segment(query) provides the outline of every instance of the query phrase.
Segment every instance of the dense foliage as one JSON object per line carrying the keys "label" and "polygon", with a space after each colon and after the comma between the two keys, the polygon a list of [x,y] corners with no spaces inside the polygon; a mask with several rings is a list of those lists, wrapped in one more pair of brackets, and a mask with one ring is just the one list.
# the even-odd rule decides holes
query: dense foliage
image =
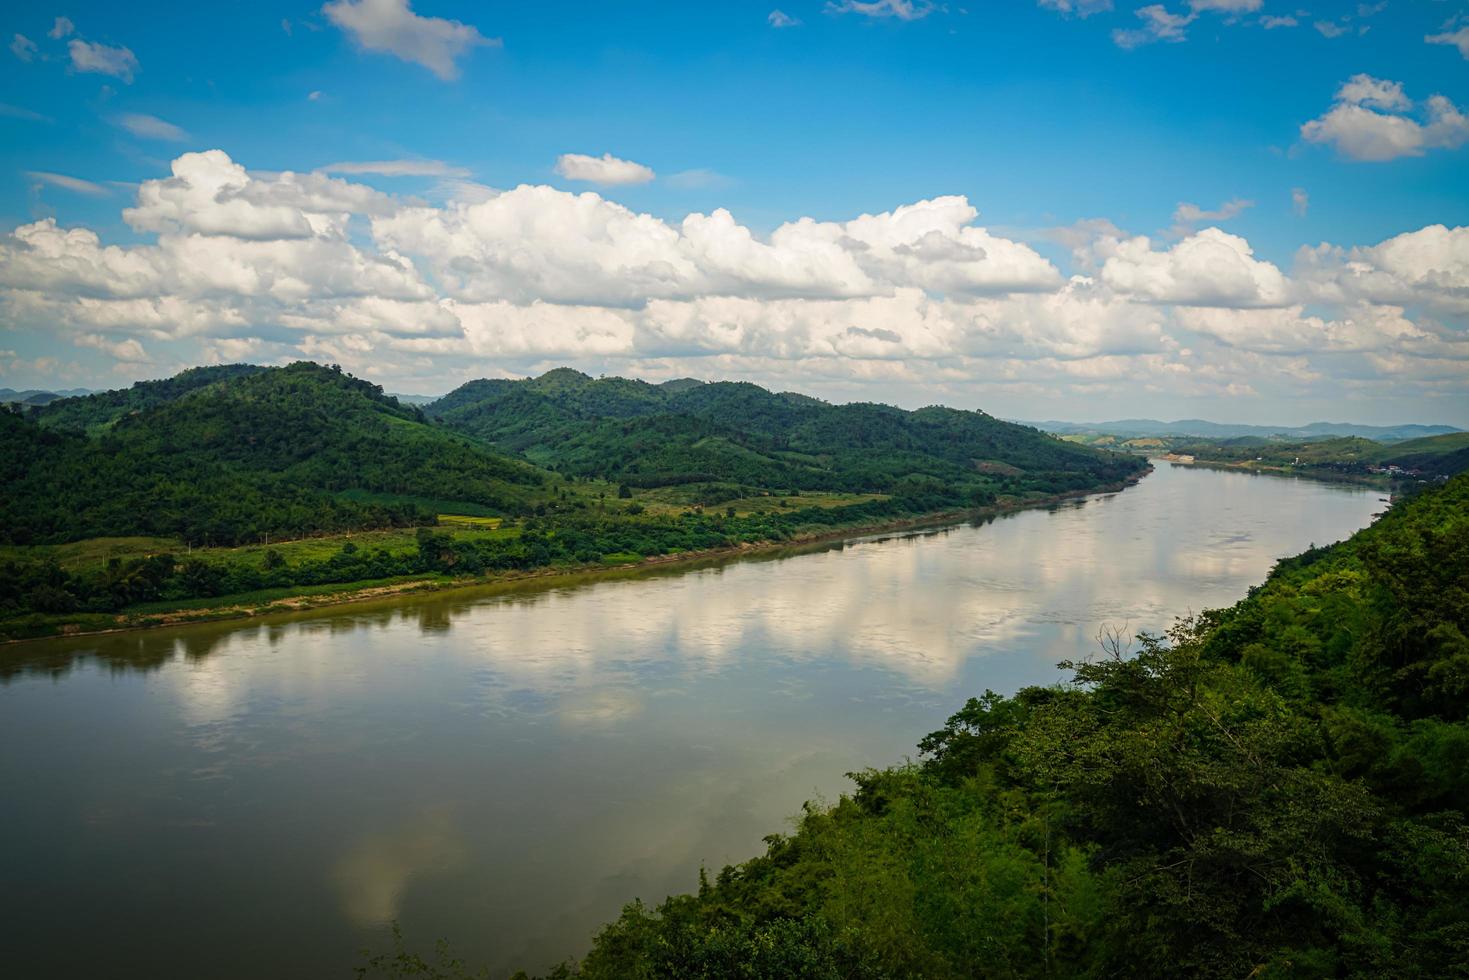
{"label": "dense foliage", "polygon": [[832,405],[803,395],[771,392],[750,383],[679,381],[658,385],[619,378],[594,379],[567,368],[531,380],[470,382],[424,409],[448,427],[567,474],[600,477],[642,488],[721,481],[750,488],[892,493],[904,480],[936,481],[981,503],[1000,495],[1075,490],[1118,481],[1142,468],[1141,461],[1072,444],[980,413],[933,407],[912,412],[877,404]]}
{"label": "dense foliage", "polygon": [[1191,455],[1202,461],[1232,463],[1258,463],[1268,467],[1292,468],[1345,475],[1368,475],[1392,466],[1422,479],[1445,478],[1469,469],[1469,433],[1457,432],[1392,443],[1382,443],[1359,437],[1328,438],[1301,442],[1286,442],[1249,437],[1219,441],[1195,440],[1171,440],[1169,446],[1173,452]]}
{"label": "dense foliage", "polygon": [[97,392],[82,396],[57,399],[31,410],[30,414],[42,427],[95,435],[116,423],[121,418],[177,399],[189,393],[211,385],[257,374],[267,369],[247,364],[193,367],[167,379],[138,382],[128,388]]}
{"label": "dense foliage", "polygon": [[[227,378],[187,371],[167,399],[156,386],[135,397],[126,393],[120,403],[144,405],[110,417],[120,401],[109,393],[55,403],[66,409],[43,426],[16,414],[0,413],[0,458],[8,493],[0,503],[0,542],[19,544],[69,541],[101,536],[169,535],[191,543],[231,544],[338,530],[419,524],[435,519],[415,501],[424,498],[460,501],[506,513],[522,513],[546,480],[542,472],[424,423],[418,409],[404,407],[372,385],[330,368],[300,362],[285,368],[236,371]],[[93,438],[73,431],[68,419],[100,433]]]}
{"label": "dense foliage", "polygon": [[724,870],[696,894],[671,898],[653,909],[636,902],[600,934],[586,961],[556,973],[590,978],[1094,976],[1311,977],[1434,977],[1466,975],[1469,954],[1469,475],[1401,503],[1349,542],[1287,560],[1246,601],[1180,624],[1167,639],[1144,636],[1134,656],[1113,636],[1102,657],[1073,664],[1074,683],[975,699],[922,744],[922,765],[856,774],[857,791],[830,808],[808,806],[794,835],[770,837],[766,855]]}
{"label": "dense foliage", "polygon": [[323,557],[290,562],[278,549],[258,548],[242,553],[175,554],[165,550],[137,557],[111,559],[101,566],[67,569],[52,559],[0,560],[0,638],[28,636],[52,627],[58,615],[117,613],[152,604],[176,604],[192,600],[415,576],[477,576],[489,573],[633,562],[649,557],[724,548],[744,543],[777,542],[841,527],[870,525],[963,504],[945,497],[921,494],[877,500],[843,507],[798,507],[740,515],[692,510],[676,514],[647,514],[637,507],[625,510],[592,509],[579,501],[555,501],[535,508],[541,513],[494,533],[459,535],[450,530],[419,526],[411,548],[404,550],[360,546],[348,538]]}

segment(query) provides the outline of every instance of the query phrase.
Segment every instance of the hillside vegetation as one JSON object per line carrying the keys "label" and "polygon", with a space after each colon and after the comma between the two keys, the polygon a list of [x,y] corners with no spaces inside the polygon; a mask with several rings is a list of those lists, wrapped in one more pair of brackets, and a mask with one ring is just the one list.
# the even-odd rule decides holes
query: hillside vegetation
{"label": "hillside vegetation", "polygon": [[425,423],[417,410],[402,406],[373,385],[317,364],[300,363],[278,369],[198,369],[166,382],[145,382],[132,389],[66,400],[41,409],[35,420],[6,412],[0,418],[0,451],[8,493],[0,504],[0,534],[7,543],[36,544],[125,535],[172,535],[187,543],[235,544],[329,531],[433,522],[433,513],[417,503],[425,499],[450,500],[505,513],[523,512],[546,481],[544,473]]}
{"label": "hillside vegetation", "polygon": [[24,414],[0,412],[0,470],[9,492],[0,501],[0,640],[148,623],[156,613],[187,607],[263,608],[298,591],[465,580],[485,575],[632,563],[653,557],[789,540],[986,507],[1017,506],[1058,494],[1115,487],[1147,465],[1137,457],[1080,447],[976,413],[929,408],[915,414],[876,405],[832,406],[800,395],[773,395],[753,385],[595,380],[564,368],[529,382],[475,382],[434,405],[435,419],[334,368],[300,363],[269,370],[245,365],[195,369],[168,380],[59,402]]}
{"label": "hillside vegetation", "polygon": [[653,908],[636,902],[600,934],[585,961],[552,974],[590,978],[1095,976],[1306,977],[1463,977],[1469,951],[1469,475],[1405,501],[1347,542],[1281,562],[1268,581],[1235,607],[1183,622],[1166,638],[1143,636],[1135,653],[1118,637],[1108,637],[1101,656],[1071,664],[1073,683],[974,699],[921,744],[921,764],[855,774],[856,792],[830,807],[807,805],[794,834],[770,836],[767,852]]}
{"label": "hillside vegetation", "polygon": [[1191,455],[1200,461],[1257,464],[1263,467],[1298,468],[1349,475],[1366,475],[1392,466],[1423,479],[1445,478],[1469,469],[1469,432],[1456,432],[1389,443],[1383,443],[1359,437],[1328,438],[1303,442],[1284,442],[1247,438],[1221,441],[1174,441],[1169,444],[1172,452]]}
{"label": "hillside vegetation", "polygon": [[619,378],[594,379],[566,368],[530,380],[472,381],[425,408],[426,414],[451,429],[570,475],[606,479],[636,487],[688,486],[693,499],[710,504],[755,489],[897,492],[914,483],[942,486],[946,492],[985,505],[1000,495],[1071,490],[1119,480],[1139,470],[1137,461],[1068,443],[979,412],[932,407],[913,412],[878,404],[834,405],[799,394],[771,392],[750,383],[680,380],[659,385]]}

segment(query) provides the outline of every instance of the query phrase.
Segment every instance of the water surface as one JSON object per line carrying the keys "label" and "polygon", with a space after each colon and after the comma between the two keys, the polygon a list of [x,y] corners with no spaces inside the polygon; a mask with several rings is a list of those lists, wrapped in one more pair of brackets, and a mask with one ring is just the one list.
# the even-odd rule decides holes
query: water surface
{"label": "water surface", "polygon": [[841,793],[848,770],[900,761],[971,694],[1059,680],[1055,662],[1092,652],[1102,623],[1160,632],[1179,615],[1236,602],[1280,557],[1348,536],[1383,506],[1370,490],[1165,464],[1131,490],[972,526],[870,539],[800,553],[523,591],[480,589],[257,621],[0,647],[0,911],[10,976],[347,977],[363,946],[381,946],[387,923],[400,921],[411,942],[426,947],[443,935],[473,963],[536,968],[584,951],[593,931],[635,895],[651,900],[694,886],[697,870],[747,858],[807,799]]}

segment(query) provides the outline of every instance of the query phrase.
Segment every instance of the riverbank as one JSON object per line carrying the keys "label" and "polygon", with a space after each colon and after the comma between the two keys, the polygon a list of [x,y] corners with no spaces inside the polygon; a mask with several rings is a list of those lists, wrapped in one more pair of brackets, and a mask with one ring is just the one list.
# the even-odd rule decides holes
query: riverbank
{"label": "riverbank", "polygon": [[1346,472],[1328,467],[1273,465],[1254,460],[1240,461],[1227,461],[1202,459],[1195,456],[1180,456],[1172,453],[1148,458],[1159,459],[1179,465],[1216,469],[1233,472],[1242,472],[1316,480],[1320,482],[1344,484],[1390,490],[1393,485],[1392,479],[1384,475]]}
{"label": "riverbank", "polygon": [[1080,498],[1121,492],[1153,471],[1151,465],[1124,480],[1088,490],[1062,493],[1026,500],[1007,500],[988,507],[937,511],[894,520],[837,526],[778,540],[739,543],[728,546],[648,556],[629,562],[565,564],[468,576],[425,574],[382,580],[366,580],[183,601],[165,608],[154,602],[141,611],[27,617],[25,621],[0,625],[0,645],[12,645],[61,637],[81,637],[302,612],[418,594],[489,586],[548,585],[559,579],[586,579],[758,555],[796,548],[818,546],[875,535],[919,530],[996,517],[1004,514],[1049,507]]}

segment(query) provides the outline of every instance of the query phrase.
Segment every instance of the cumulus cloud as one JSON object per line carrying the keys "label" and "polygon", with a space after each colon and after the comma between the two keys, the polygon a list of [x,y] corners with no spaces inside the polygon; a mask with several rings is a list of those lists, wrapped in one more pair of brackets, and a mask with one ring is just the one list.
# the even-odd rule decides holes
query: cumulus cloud
{"label": "cumulus cloud", "polygon": [[784,28],[800,26],[803,22],[797,18],[791,16],[778,9],[774,9],[769,14],[767,18],[768,24],[774,28]]}
{"label": "cumulus cloud", "polygon": [[143,363],[147,361],[147,354],[140,342],[134,338],[114,339],[101,334],[80,334],[75,337],[75,345],[101,351],[118,361],[130,363]]}
{"label": "cumulus cloud", "polygon": [[1406,156],[1419,156],[1434,148],[1456,148],[1469,141],[1469,119],[1445,96],[1434,94],[1419,106],[1421,121],[1410,114],[1415,107],[1400,83],[1358,74],[1342,85],[1336,94],[1333,106],[1323,115],[1302,125],[1301,134],[1306,141],[1331,145],[1343,156],[1359,161],[1382,162]]}
{"label": "cumulus cloud", "polygon": [[[20,225],[0,239],[0,314],[12,329],[69,341],[132,364],[163,344],[196,360],[311,357],[331,359],[377,379],[453,379],[569,362],[642,374],[750,377],[783,387],[908,385],[930,400],[943,391],[1116,392],[1120,390],[1234,393],[1330,384],[1349,368],[1357,384],[1388,377],[1463,395],[1469,360],[1463,317],[1469,310],[1469,229],[1431,226],[1365,246],[1322,245],[1300,251],[1289,271],[1257,255],[1247,239],[1210,227],[1158,243],[1096,218],[1050,234],[1073,249],[1077,273],[1068,276],[1028,245],[986,228],[966,197],[938,197],[834,222],[799,217],[759,234],[723,209],[668,220],[626,208],[599,195],[532,185],[453,197],[438,204],[398,197],[322,172],[251,172],[219,150],[179,155],[167,176],[142,182],[123,217],[143,241],[122,246],[49,218]],[[1212,210],[1183,205],[1180,217],[1208,222],[1243,205],[1231,202]]]}
{"label": "cumulus cloud", "polygon": [[120,46],[114,47],[73,38],[67,45],[72,69],[79,72],[103,74],[118,78],[130,84],[140,68],[138,60],[130,49]]}
{"label": "cumulus cloud", "polygon": [[1307,295],[1319,302],[1418,305],[1449,314],[1469,315],[1469,227],[1449,227],[1439,224],[1400,234],[1375,245],[1344,248],[1328,244],[1300,250],[1296,259],[1296,275]]}
{"label": "cumulus cloud", "polygon": [[136,137],[153,140],[175,142],[186,142],[189,138],[188,134],[181,128],[155,116],[144,114],[126,114],[116,118],[116,124]]}
{"label": "cumulus cloud", "polygon": [[27,171],[27,176],[40,185],[48,185],[91,196],[107,196],[110,192],[106,187],[83,179],[55,173],[42,171]]}
{"label": "cumulus cloud", "polygon": [[963,197],[940,198],[842,223],[804,219],[779,226],[765,241],[723,209],[688,216],[676,225],[625,208],[593,193],[574,195],[544,186],[521,186],[479,203],[441,208],[407,208],[373,222],[374,237],[397,251],[419,256],[431,266],[446,292],[463,299],[505,297],[524,302],[536,297],[567,303],[634,304],[647,299],[729,292],[762,296],[846,297],[886,293],[904,283],[946,292],[980,293],[1048,289],[1062,282],[1056,269],[1026,245],[996,237],[970,224],[978,214]]}
{"label": "cumulus cloud", "polygon": [[1273,264],[1256,259],[1247,240],[1210,227],[1189,236],[1165,251],[1155,251],[1146,236],[1105,241],[1096,247],[1105,255],[1098,278],[1118,292],[1150,302],[1189,306],[1209,306],[1237,308],[1281,306],[1289,301],[1286,276]]}
{"label": "cumulus cloud", "polygon": [[555,166],[556,173],[569,180],[613,186],[647,183],[655,178],[655,172],[646,166],[605,153],[600,157],[569,153],[560,155]]}
{"label": "cumulus cloud", "polygon": [[67,37],[76,31],[73,22],[68,18],[64,16],[59,16],[55,18],[53,26],[47,36],[53,39],[61,39]]}
{"label": "cumulus cloud", "polygon": [[219,150],[182,155],[172,163],[170,178],[146,181],[139,187],[136,205],[123,211],[123,218],[136,230],[169,234],[178,233],[260,240],[344,238],[350,215],[383,213],[391,208],[390,198],[370,188],[317,173],[301,174],[285,172],[268,179],[257,179]]}
{"label": "cumulus cloud", "polygon": [[459,60],[477,46],[499,46],[500,40],[484,37],[476,27],[453,20],[435,17],[425,17],[414,13],[408,0],[333,0],[322,7],[322,12],[332,23],[350,36],[358,46],[366,50],[391,54],[403,60],[421,65],[445,81],[459,76]]}

